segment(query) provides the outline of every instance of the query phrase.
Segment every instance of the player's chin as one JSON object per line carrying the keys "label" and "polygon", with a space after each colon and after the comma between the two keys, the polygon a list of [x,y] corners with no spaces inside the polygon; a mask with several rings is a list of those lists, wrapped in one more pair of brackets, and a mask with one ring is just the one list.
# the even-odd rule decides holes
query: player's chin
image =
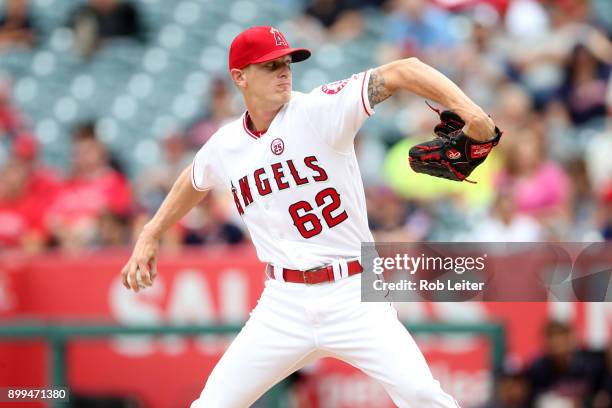
{"label": "player's chin", "polygon": [[289,90],[287,91],[281,91],[277,92],[274,94],[274,98],[275,102],[282,104],[289,102],[291,95],[291,91]]}

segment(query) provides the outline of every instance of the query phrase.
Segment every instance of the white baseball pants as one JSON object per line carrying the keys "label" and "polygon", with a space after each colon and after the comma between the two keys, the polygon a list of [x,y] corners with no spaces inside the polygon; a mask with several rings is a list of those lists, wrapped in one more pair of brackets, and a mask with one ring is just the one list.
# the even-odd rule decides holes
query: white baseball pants
{"label": "white baseball pants", "polygon": [[395,308],[389,303],[361,303],[360,274],[334,282],[312,285],[282,282],[272,279],[266,281],[264,291],[246,324],[227,350],[211,373],[199,398],[191,404],[191,408],[247,408],[274,385],[293,372],[318,358],[333,357],[353,365],[381,383],[397,406],[401,408],[458,408],[456,401],[442,390],[438,381],[434,379],[423,356],[412,337],[398,319]]}

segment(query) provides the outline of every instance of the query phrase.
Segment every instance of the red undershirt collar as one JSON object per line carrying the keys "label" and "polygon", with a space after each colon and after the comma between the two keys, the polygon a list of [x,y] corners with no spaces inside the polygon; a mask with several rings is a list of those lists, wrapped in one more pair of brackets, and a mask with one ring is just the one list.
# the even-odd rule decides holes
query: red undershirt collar
{"label": "red undershirt collar", "polygon": [[250,117],[248,111],[245,112],[244,127],[245,129],[248,134],[253,137],[257,139],[263,135],[267,132],[267,128],[266,130],[252,130],[249,125],[249,123]]}

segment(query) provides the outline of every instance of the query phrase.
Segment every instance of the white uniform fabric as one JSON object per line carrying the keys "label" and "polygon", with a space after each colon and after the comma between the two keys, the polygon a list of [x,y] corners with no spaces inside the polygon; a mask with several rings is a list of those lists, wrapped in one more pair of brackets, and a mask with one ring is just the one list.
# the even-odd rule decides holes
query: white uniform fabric
{"label": "white uniform fabric", "polygon": [[[317,88],[308,94],[294,92],[290,100],[276,116],[266,133],[260,136],[248,131],[246,112],[242,118],[223,127],[201,148],[194,159],[192,181],[194,188],[204,190],[223,184],[233,192],[235,204],[248,228],[260,259],[274,266],[258,304],[244,327],[211,373],[199,398],[191,404],[191,408],[247,408],[277,382],[309,362],[325,356],[334,357],[354,365],[381,383],[399,407],[449,408],[458,406],[433,378],[423,356],[405,327],[398,321],[395,309],[388,303],[361,303],[361,275],[348,276],[347,261],[359,258],[361,241],[373,242],[368,226],[364,192],[353,144],[355,135],[367,117],[374,113],[366,96],[370,71]],[[282,267],[303,270],[333,264],[335,282],[311,285],[283,282]]]}
{"label": "white uniform fabric", "polygon": [[227,350],[210,375],[199,399],[192,403],[191,408],[247,408],[272,386],[293,372],[318,358],[333,357],[355,366],[382,384],[396,405],[401,408],[454,408],[458,406],[452,397],[445,393],[432,375],[423,356],[411,336],[397,318],[396,310],[388,303],[361,303],[360,290],[360,275],[355,275],[337,282],[313,285],[281,282],[271,279],[267,280],[263,294],[245,326]]}
{"label": "white uniform fabric", "polygon": [[[369,72],[353,76],[349,79],[320,87],[307,94],[293,92],[290,102],[281,109],[264,135],[257,137],[246,128],[246,113],[239,119],[220,128],[196,154],[193,165],[193,187],[203,191],[217,185],[223,185],[235,192],[235,198],[244,212],[242,217],[248,229],[260,260],[287,268],[303,270],[329,264],[337,259],[359,258],[361,241],[369,242],[374,241],[368,227],[364,190],[353,145],[355,135],[367,117],[374,113],[367,101],[367,84]],[[297,216],[306,216],[304,227],[306,235],[315,231],[317,220],[312,218],[313,213],[319,221],[321,232],[307,239],[302,235],[288,209],[298,201],[304,206],[296,210]],[[282,140],[283,152],[278,155],[272,151],[274,140]],[[317,195],[323,191],[321,202],[317,204]]]}

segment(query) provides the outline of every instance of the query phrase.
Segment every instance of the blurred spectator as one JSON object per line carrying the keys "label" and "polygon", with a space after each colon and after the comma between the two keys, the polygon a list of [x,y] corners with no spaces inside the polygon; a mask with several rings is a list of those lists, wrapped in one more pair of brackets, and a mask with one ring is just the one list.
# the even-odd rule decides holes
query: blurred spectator
{"label": "blurred spectator", "polygon": [[606,131],[600,133],[592,138],[587,145],[584,159],[587,169],[589,177],[594,187],[599,190],[612,181],[612,161],[610,157],[612,150],[612,113],[609,117],[610,125]]}
{"label": "blurred spectator", "polygon": [[532,116],[532,120],[538,122],[544,127],[549,143],[549,147],[550,157],[559,162],[566,163],[577,158],[582,152],[583,147],[577,131],[572,122],[567,109],[560,100],[556,99],[548,102],[544,107],[543,118],[537,118],[537,116]]}
{"label": "blurred spectator", "polygon": [[608,83],[608,89],[606,99],[607,116],[606,127],[603,131],[590,138],[586,147],[584,156],[584,160],[587,167],[588,174],[590,178],[596,194],[601,194],[605,187],[612,184],[612,161],[610,157],[612,150],[612,74]]}
{"label": "blurred spectator", "polygon": [[126,245],[130,240],[131,231],[130,226],[130,217],[126,215],[113,213],[109,211],[104,211],[98,219],[97,233],[92,243],[93,246],[106,247],[118,247]]}
{"label": "blurred spectator", "polygon": [[27,133],[18,134],[12,141],[11,150],[11,157],[2,171],[0,177],[0,237],[0,246],[18,247],[30,251],[37,251],[43,249],[47,243],[49,234],[44,224],[44,216],[49,204],[54,198],[59,186],[59,178],[54,170],[41,166],[36,158],[38,149],[35,139]]}
{"label": "blurred spectator", "polygon": [[512,139],[508,139],[505,164],[496,182],[497,188],[510,191],[517,213],[533,216],[549,228],[555,230],[554,235],[564,234],[558,230],[566,225],[569,212],[569,199],[570,187],[568,178],[562,167],[548,159],[543,135],[536,132],[535,128],[526,128],[512,135]]}
{"label": "blurred spectator", "polygon": [[529,403],[529,397],[530,389],[529,384],[525,375],[521,373],[504,373],[496,380],[495,393],[493,400],[486,404],[481,408],[527,408]]}
{"label": "blurred spectator", "polygon": [[559,97],[567,108],[573,123],[578,126],[597,118],[604,118],[606,111],[606,97],[607,83],[610,73],[609,66],[598,61],[590,50],[584,46],[579,45],[574,48],[565,66],[563,84],[559,91]]}
{"label": "blurred spectator", "polygon": [[546,407],[543,401],[562,401],[571,406],[580,406],[601,387],[605,373],[605,357],[603,352],[592,351],[580,348],[570,326],[562,322],[550,321],[544,329],[544,350],[542,355],[536,359],[527,370],[527,374],[531,387],[531,399],[538,406]]}
{"label": "blurred spectator", "polygon": [[30,48],[34,43],[36,38],[30,13],[28,0],[5,0],[4,10],[0,19],[0,50],[5,50],[15,48]]}
{"label": "blurred spectator", "polygon": [[0,138],[5,137],[12,138],[16,137],[20,133],[21,133],[24,127],[24,121],[21,113],[17,107],[13,104],[11,94],[11,85],[7,79],[0,79]]}
{"label": "blurred spectator", "polygon": [[[454,60],[455,68],[459,71],[454,77],[463,84],[462,88],[478,103],[484,106],[492,106],[496,100],[504,100],[496,92],[501,84],[508,79],[507,75],[509,55],[510,50],[498,28],[500,16],[491,6],[485,5],[475,6],[471,14],[472,25],[470,39],[465,45],[461,47]],[[490,86],[482,86],[483,82]]]}
{"label": "blurred spectator", "polygon": [[481,221],[476,224],[473,233],[473,240],[485,242],[535,242],[540,241],[544,238],[542,229],[537,221],[529,216],[521,214],[517,214],[514,201],[512,195],[508,192],[500,191],[495,200],[489,214]]}
{"label": "blurred spectator", "polygon": [[74,31],[75,35],[75,43],[78,53],[87,58],[92,56],[97,49],[108,39],[121,37],[139,40],[143,40],[143,32],[138,11],[135,5],[130,2],[120,2],[116,0],[91,0],[86,4],[81,6],[76,10],[71,18],[70,24]]}
{"label": "blurred spectator", "polygon": [[547,30],[549,21],[549,17],[544,6],[540,2],[533,0],[515,0],[510,2],[505,18],[505,23],[508,34],[516,38],[523,38],[536,37],[545,34]]}
{"label": "blurred spectator", "polygon": [[326,37],[331,40],[348,40],[356,38],[362,33],[364,23],[360,8],[374,2],[363,0],[311,0],[300,19],[300,25],[305,26],[311,31],[318,32],[317,37]]}
{"label": "blurred spectator", "polygon": [[32,188],[26,163],[18,158],[13,158],[7,162],[5,166],[0,169],[0,248],[14,248],[29,251],[37,251],[44,248],[47,234],[43,221],[43,217],[45,206],[45,199],[37,194]]}
{"label": "blurred spectator", "polygon": [[14,140],[12,146],[12,157],[16,158],[22,161],[27,173],[30,185],[29,187],[32,192],[40,197],[45,197],[43,201],[47,204],[53,200],[60,186],[60,177],[56,170],[43,165],[38,161],[38,153],[39,147],[33,135],[26,133],[20,133]]}
{"label": "blurred spectator", "polygon": [[392,190],[382,187],[375,187],[368,190],[370,194],[367,195],[367,204],[370,229],[378,241],[411,241],[415,240],[410,234],[406,225],[408,218],[409,210],[408,203],[395,194]]}
{"label": "blurred spectator", "polygon": [[193,154],[187,150],[186,142],[181,134],[171,134],[162,141],[163,155],[163,161],[147,169],[140,175],[136,181],[136,186],[141,203],[145,208],[149,214],[153,214],[159,207],[171,188],[175,181],[185,168],[190,165],[193,159]]}
{"label": "blurred spectator", "polygon": [[601,233],[603,239],[607,241],[612,241],[612,182],[607,187],[603,189],[603,194],[601,194],[600,202],[599,207],[597,213],[598,223]]}
{"label": "blurred spectator", "polygon": [[239,115],[232,101],[232,94],[227,80],[218,76],[211,82],[211,91],[204,96],[211,98],[206,102],[207,110],[203,116],[195,120],[188,128],[186,133],[190,148],[197,150],[228,120]]}
{"label": "blurred spectator", "polygon": [[[496,124],[503,130],[506,135],[514,135],[519,133],[521,129],[527,126],[532,122],[533,108],[533,102],[531,96],[520,85],[513,83],[504,83],[495,89],[496,97],[496,110],[494,116],[496,119]],[[503,138],[502,147],[507,143]]]}
{"label": "blurred spectator", "polygon": [[609,343],[605,353],[606,375],[603,381],[601,389],[596,395],[593,400],[593,408],[610,408],[612,405],[612,343]]}
{"label": "blurred spectator", "polygon": [[[579,45],[586,47],[600,61],[608,64],[612,62],[612,44],[605,33],[588,23],[589,2],[580,0],[576,1],[547,1],[543,4],[530,0],[521,0],[512,3],[507,15],[507,25],[510,35],[514,38],[513,62],[518,71],[518,76],[534,95],[538,106],[542,105],[553,96],[554,91],[562,85],[563,77],[563,65],[571,55],[573,50]],[[527,8],[511,13],[514,6],[530,4]],[[516,26],[508,19],[514,15]],[[541,16],[536,23],[533,16],[537,14]],[[525,30],[524,26],[533,23],[533,27]]]}
{"label": "blurred spectator", "polygon": [[67,249],[77,249],[93,243],[97,233],[100,218],[106,211],[118,216],[129,216],[132,208],[132,202],[131,189],[125,176],[111,167],[108,152],[97,136],[93,124],[89,123],[76,128],[73,138],[72,165],[71,173],[63,184],[48,213],[48,222],[60,246]]}
{"label": "blurred spectator", "polygon": [[569,236],[577,238],[579,240],[598,240],[596,228],[593,217],[594,211],[597,205],[597,198],[587,171],[586,164],[583,158],[579,157],[570,161],[566,166],[567,171],[570,181],[571,188],[570,195],[570,212],[571,230]]}
{"label": "blurred spectator", "polygon": [[315,19],[324,27],[328,29],[333,26],[346,11],[350,10],[350,1],[334,0],[312,0],[307,8],[305,9],[304,14]]}
{"label": "blurred spectator", "polygon": [[436,7],[429,2],[422,0],[397,0],[385,24],[384,40],[388,43],[381,48],[381,59],[386,62],[400,58],[414,56],[424,58],[429,64],[440,59],[442,53],[451,53],[457,41],[450,29],[450,15],[445,11]]}
{"label": "blurred spectator", "polygon": [[246,237],[242,229],[236,225],[238,222],[242,223],[242,220],[238,221],[233,219],[233,215],[237,215],[231,202],[232,198],[228,193],[219,191],[210,191],[206,199],[201,202],[193,209],[169,232],[165,238],[172,245],[212,245],[227,244],[232,245],[244,242]]}

